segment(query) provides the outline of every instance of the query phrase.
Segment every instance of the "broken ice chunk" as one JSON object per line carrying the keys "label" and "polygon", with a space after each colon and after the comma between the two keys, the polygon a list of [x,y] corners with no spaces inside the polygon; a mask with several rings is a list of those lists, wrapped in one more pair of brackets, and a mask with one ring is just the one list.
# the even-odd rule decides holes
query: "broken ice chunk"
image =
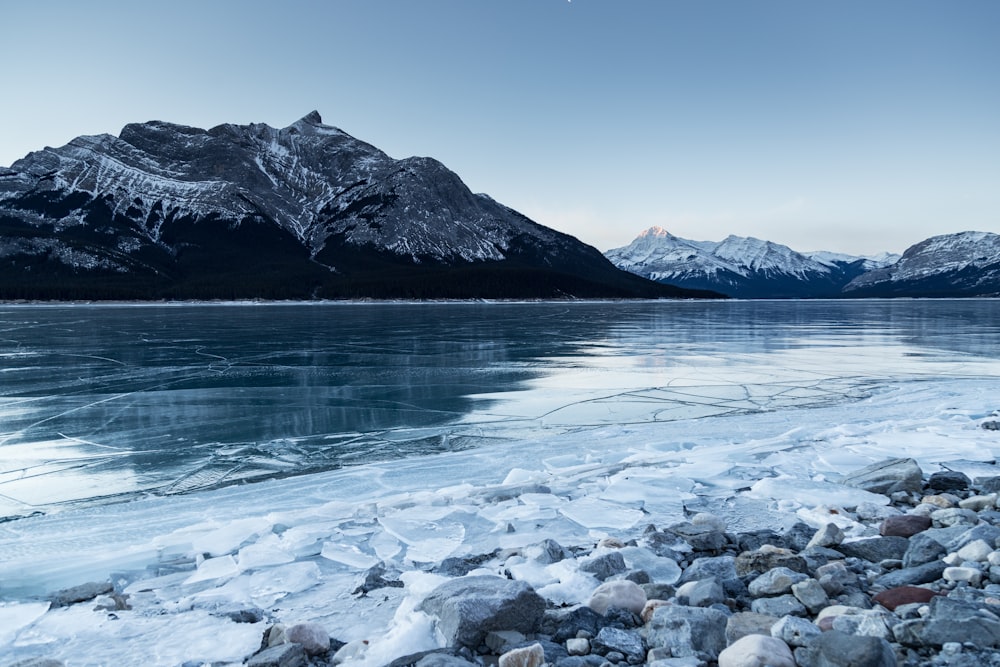
{"label": "broken ice chunk", "polygon": [[199,582],[236,576],[239,572],[239,568],[234,558],[230,555],[226,555],[221,557],[205,559],[198,567],[196,571],[184,581],[184,585],[189,585]]}
{"label": "broken ice chunk", "polygon": [[358,569],[367,569],[377,564],[380,560],[372,555],[362,552],[356,545],[328,542],[324,544],[321,552],[321,556],[329,560],[343,564]]}
{"label": "broken ice chunk", "polygon": [[624,529],[632,527],[646,515],[641,511],[627,508],[617,504],[590,497],[584,497],[565,504],[560,510],[569,519],[586,528],[611,528]]}

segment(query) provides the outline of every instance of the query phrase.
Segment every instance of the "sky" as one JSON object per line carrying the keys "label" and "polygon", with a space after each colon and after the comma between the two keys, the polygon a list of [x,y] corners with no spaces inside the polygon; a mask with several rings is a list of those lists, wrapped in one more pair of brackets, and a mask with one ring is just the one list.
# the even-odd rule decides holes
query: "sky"
{"label": "sky", "polygon": [[537,220],[604,250],[626,244],[654,224],[686,239],[719,240],[730,234],[769,239],[801,251],[826,250],[859,254],[899,251],[930,236],[967,230],[1000,231],[1000,3],[995,0],[286,0],[174,0],[170,3],[88,0],[0,0],[0,40],[6,55],[0,71],[0,165],[9,165],[32,150],[65,144],[78,134],[118,134],[125,124],[155,119],[206,128],[224,123],[288,125],[315,109],[331,124],[400,158],[421,154],[439,159],[470,186]]}

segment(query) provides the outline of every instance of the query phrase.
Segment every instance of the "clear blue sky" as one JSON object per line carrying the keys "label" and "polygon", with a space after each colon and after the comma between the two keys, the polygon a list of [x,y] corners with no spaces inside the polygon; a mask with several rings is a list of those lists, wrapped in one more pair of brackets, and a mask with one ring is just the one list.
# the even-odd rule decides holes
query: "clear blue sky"
{"label": "clear blue sky", "polygon": [[31,150],[64,144],[78,134],[118,133],[127,122],[157,119],[203,127],[224,123],[264,122],[282,128],[315,108],[327,121],[397,157],[428,154],[447,164],[472,188],[604,250],[626,243],[653,224],[686,238],[718,240],[730,233],[768,238],[802,250],[824,249],[857,253],[900,250],[928,236],[968,229],[1000,232],[1000,0],[331,0],[134,2],[0,0],[0,41],[5,55],[0,72],[0,164],[8,165]]}

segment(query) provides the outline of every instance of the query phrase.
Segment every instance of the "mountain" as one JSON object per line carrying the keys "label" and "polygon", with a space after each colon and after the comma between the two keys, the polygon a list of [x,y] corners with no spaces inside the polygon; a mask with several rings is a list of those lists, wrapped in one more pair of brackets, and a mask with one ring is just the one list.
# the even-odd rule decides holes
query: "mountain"
{"label": "mountain", "polygon": [[897,262],[865,273],[852,280],[845,288],[845,295],[854,297],[873,296],[944,297],[1000,296],[1000,234],[971,231],[932,237],[908,248]]}
{"label": "mountain", "polygon": [[398,160],[334,127],[325,125],[314,111],[288,127],[278,130],[263,124],[222,125],[206,130],[157,121],[127,125],[119,135],[82,136],[61,147],[34,152],[0,172],[0,298],[77,299],[237,298],[453,298],[662,297],[709,296],[654,283],[616,269],[596,249],[537,223],[482,194],[473,194],[457,176],[438,161],[421,156]]}
{"label": "mountain", "polygon": [[[719,242],[693,241],[676,237],[660,227],[652,227],[641,234],[628,246],[609,250],[605,255],[618,267],[656,281],[688,288],[714,290],[737,298],[800,298],[837,296],[850,281],[868,271],[881,265],[879,260],[824,252],[801,254],[783,245],[752,238],[730,236]],[[880,261],[892,261],[891,255]]]}

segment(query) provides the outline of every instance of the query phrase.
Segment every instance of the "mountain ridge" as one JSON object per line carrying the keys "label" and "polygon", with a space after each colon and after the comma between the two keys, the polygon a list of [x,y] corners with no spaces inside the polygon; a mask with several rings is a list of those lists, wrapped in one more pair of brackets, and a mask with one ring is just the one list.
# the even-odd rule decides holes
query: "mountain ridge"
{"label": "mountain ridge", "polygon": [[35,151],[0,172],[0,298],[432,298],[685,297],[710,295],[656,284],[618,270],[596,249],[570,236],[543,226],[484,195],[473,194],[456,174],[431,157],[395,158],[323,121],[316,111],[279,130],[264,124],[219,125],[207,130],[160,121],[127,124],[117,138],[109,134],[78,137],[64,146]]}
{"label": "mountain ridge", "polygon": [[1000,295],[1000,236],[989,232],[963,232],[932,237],[910,247],[901,256],[885,252],[875,256],[857,256],[821,251],[799,253],[786,246],[750,237],[729,236],[721,241],[692,241],[676,237],[658,226],[643,231],[630,245],[607,251],[606,256],[619,267],[651,279],[681,286],[715,290],[737,298],[830,298],[853,297],[952,297]]}

